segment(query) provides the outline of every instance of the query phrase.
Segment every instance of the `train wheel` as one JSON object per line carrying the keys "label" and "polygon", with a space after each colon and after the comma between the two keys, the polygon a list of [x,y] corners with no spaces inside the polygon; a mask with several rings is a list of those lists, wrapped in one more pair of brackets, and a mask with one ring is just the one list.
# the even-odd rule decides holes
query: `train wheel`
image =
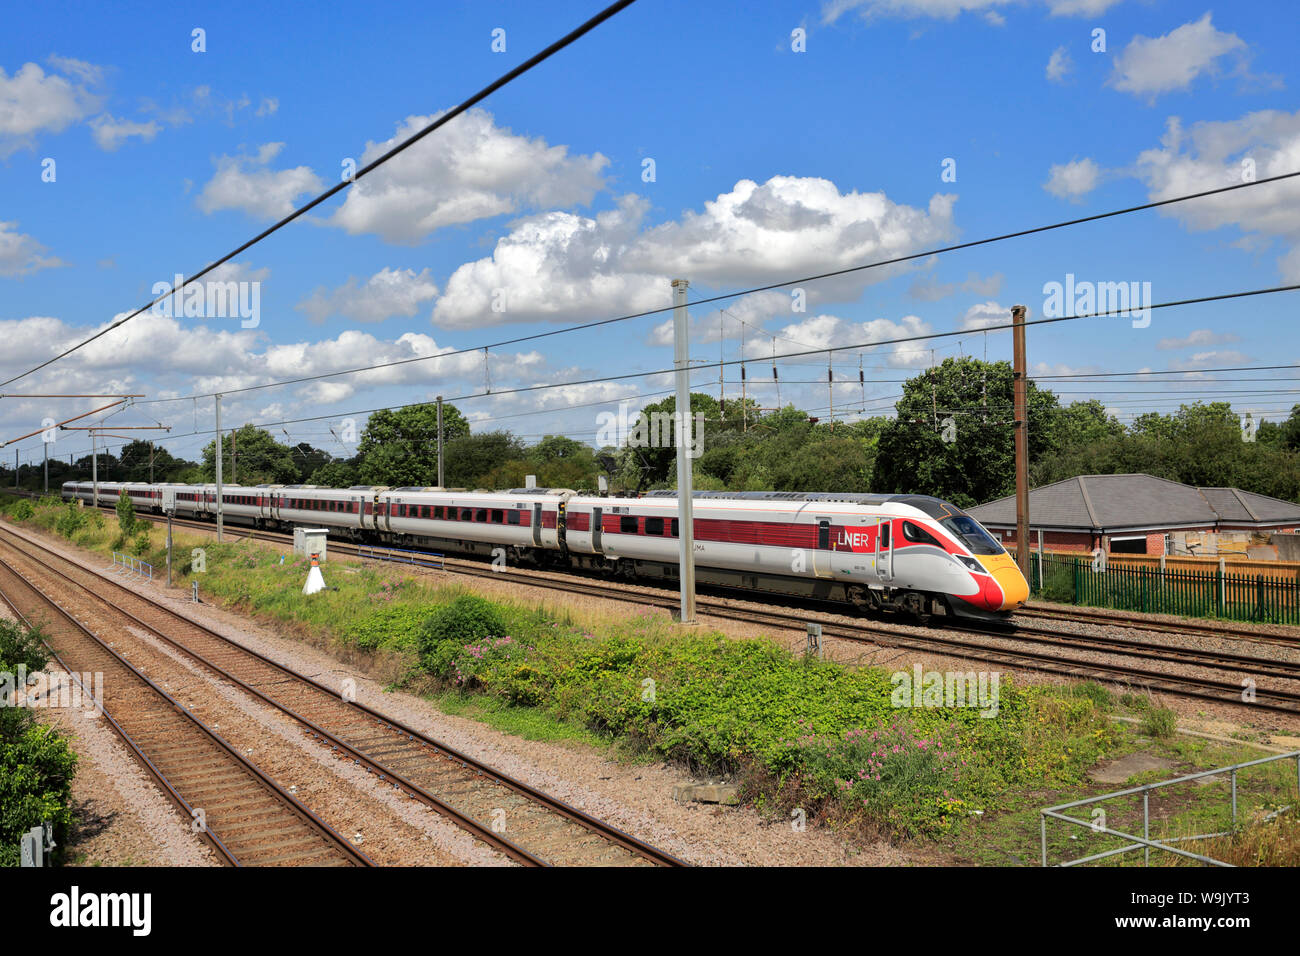
{"label": "train wheel", "polygon": [[932,601],[928,596],[917,592],[909,592],[902,597],[900,604],[904,612],[915,619],[917,623],[924,626],[930,623],[932,616]]}

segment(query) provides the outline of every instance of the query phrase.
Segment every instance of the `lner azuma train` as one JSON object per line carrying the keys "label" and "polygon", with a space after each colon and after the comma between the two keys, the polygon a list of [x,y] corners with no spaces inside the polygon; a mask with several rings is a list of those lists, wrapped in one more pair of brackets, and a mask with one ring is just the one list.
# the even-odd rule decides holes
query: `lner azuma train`
{"label": "lner azuma train", "polygon": [[[1008,553],[978,522],[948,502],[930,496],[777,492],[698,492],[693,497],[695,565],[699,583],[849,602],[866,611],[892,610],[923,618],[939,610],[962,617],[1002,619],[1028,599],[1028,585]],[[504,548],[508,563],[540,567],[573,567],[631,579],[676,579],[678,574],[678,504],[675,492],[653,492],[640,497],[587,496],[563,489],[517,489],[507,492],[467,491],[441,488],[356,486],[342,490],[306,485],[222,486],[223,521],[282,531],[297,526],[326,528],[337,538],[488,556]],[[124,489],[137,511],[160,512],[165,487],[175,491],[177,517],[212,519],[216,513],[216,486],[99,482],[97,503],[111,507]],[[62,497],[90,502],[95,493],[90,482],[65,482]]]}

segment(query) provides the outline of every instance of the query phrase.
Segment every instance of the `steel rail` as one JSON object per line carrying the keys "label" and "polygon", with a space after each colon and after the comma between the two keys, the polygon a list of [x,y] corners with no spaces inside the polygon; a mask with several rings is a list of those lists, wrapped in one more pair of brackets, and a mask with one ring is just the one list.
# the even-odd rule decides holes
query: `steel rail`
{"label": "steel rail", "polygon": [[[68,611],[4,559],[0,557],[0,570],[18,579],[45,606],[51,609],[76,631],[110,656],[127,674],[145,685],[167,705],[163,713],[178,715],[204,735],[215,749],[250,773],[265,791],[343,855],[353,865],[374,866],[373,861],[241,754],[214,730]],[[195,809],[144,750],[109,712],[103,700],[91,697],[150,775],[154,777],[189,819],[195,819]],[[206,821],[201,833],[226,861],[236,866],[244,865]],[[26,623],[31,624],[9,595],[0,590],[0,598]],[[79,672],[69,665],[47,641],[47,645],[65,671],[74,676]]]}
{"label": "steel rail", "polygon": [[[686,865],[681,860],[565,802],[512,777],[369,706],[343,698],[325,685],[233,640],[211,628],[92,569],[85,568],[42,545],[13,532],[9,527],[1,531],[102,581],[218,642],[222,647],[243,654],[326,696],[331,704],[346,706],[374,719],[383,727],[431,748],[439,756],[487,778],[643,858],[667,867]],[[376,774],[430,806],[466,830],[518,862],[538,866],[550,865],[547,861],[457,809],[308,718],[255,687],[187,645],[175,639],[120,606],[115,605],[61,571],[41,562],[48,571],[110,606],[115,611],[219,675],[303,725],[308,731],[342,750]],[[22,549],[4,541],[6,545],[22,553]],[[40,561],[28,553],[30,560]]]}

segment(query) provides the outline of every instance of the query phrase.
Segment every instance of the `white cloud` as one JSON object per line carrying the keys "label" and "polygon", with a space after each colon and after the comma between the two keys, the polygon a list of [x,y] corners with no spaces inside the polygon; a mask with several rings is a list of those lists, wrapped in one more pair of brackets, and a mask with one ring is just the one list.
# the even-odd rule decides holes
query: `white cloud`
{"label": "white cloud", "polygon": [[1208,329],[1200,329],[1192,332],[1184,338],[1163,338],[1157,344],[1157,349],[1164,350],[1173,350],[1185,348],[1210,346],[1240,341],[1239,337],[1232,333],[1216,333]]}
{"label": "white cloud", "polygon": [[57,133],[97,111],[102,99],[83,86],[58,75],[48,74],[36,63],[28,62],[11,77],[0,67],[0,159],[20,149],[34,145],[36,136],[43,131]]}
{"label": "white cloud", "polygon": [[1059,83],[1073,70],[1073,61],[1064,45],[1054,50],[1048,62],[1045,73],[1047,80]]}
{"label": "white cloud", "polygon": [[[761,331],[766,323],[775,317],[788,318],[792,311],[791,296],[779,291],[767,291],[742,297],[721,308],[702,314],[688,315],[690,339],[702,345],[722,341],[744,343],[746,355],[757,354],[754,349],[770,347],[771,334]],[[670,347],[674,345],[674,321],[671,315],[654,327],[646,338],[647,346]]]}
{"label": "white cloud", "polygon": [[988,301],[970,306],[962,319],[959,327],[961,331],[975,331],[997,326],[1005,325],[1011,322],[1011,310],[995,301]]}
{"label": "white cloud", "polygon": [[[351,233],[376,233],[389,242],[415,243],[438,229],[531,208],[559,208],[588,203],[605,186],[602,171],[609,161],[601,154],[569,156],[567,146],[549,146],[544,139],[523,137],[496,125],[491,114],[477,108],[458,117],[358,181],[347,192],[344,203],[329,221]],[[357,165],[361,168],[441,115],[407,117],[390,140],[368,143]]]}
{"label": "white cloud", "polygon": [[361,322],[380,322],[394,316],[415,316],[422,304],[435,298],[439,289],[431,279],[427,268],[417,274],[412,269],[392,269],[385,267],[361,284],[352,276],[346,283],[332,290],[320,288],[294,307],[314,322],[322,322],[334,314]]}
{"label": "white cloud", "polygon": [[1237,35],[1216,30],[1211,23],[1211,13],[1207,12],[1201,19],[1181,26],[1163,36],[1152,38],[1140,35],[1135,37],[1116,58],[1114,69],[1110,82],[1116,89],[1153,99],[1161,94],[1186,89],[1202,73],[1215,73],[1218,69],[1217,60],[1231,53],[1243,54],[1247,46]]}
{"label": "white cloud", "polygon": [[261,117],[273,115],[278,111],[279,105],[278,99],[274,97],[263,97],[255,113],[256,117]]}
{"label": "white cloud", "polygon": [[[926,18],[952,20],[964,13],[980,13],[991,25],[1002,26],[1004,19],[996,8],[1026,5],[1026,0],[824,0],[822,7],[822,22],[833,23],[846,13],[856,12],[865,20],[890,17],[905,18]],[[1040,6],[1045,6],[1052,16],[1097,16],[1122,0],[1041,0]]]}
{"label": "white cloud", "polygon": [[1227,350],[1219,351],[1211,350],[1195,353],[1188,359],[1174,362],[1170,365],[1170,370],[1195,370],[1218,367],[1232,367],[1247,364],[1251,358],[1238,350]]}
{"label": "white cloud", "polygon": [[[908,314],[897,321],[881,318],[864,322],[855,322],[831,315],[822,314],[777,328],[776,357],[809,349],[838,348],[923,336],[933,331],[930,324],[918,316]],[[914,367],[928,365],[930,361],[930,346],[919,342],[915,345],[900,344],[880,352],[869,351],[865,354],[876,359],[884,359],[885,364],[894,367]],[[770,356],[770,344],[756,343],[751,356],[758,359]]]}
{"label": "white cloud", "polygon": [[104,68],[88,62],[72,58],[52,54],[46,58],[46,62],[58,72],[69,76],[73,76],[79,79],[88,86],[95,86],[100,84],[104,77]]}
{"label": "white cloud", "polygon": [[144,123],[125,120],[120,120],[108,113],[103,113],[90,122],[93,137],[100,148],[110,152],[115,151],[131,136],[138,136],[146,142],[152,141],[162,127],[155,120]]}
{"label": "white cloud", "polygon": [[[951,213],[956,196],[937,194],[930,199],[928,210],[895,203],[882,192],[841,192],[832,181],[813,177],[774,176],[761,185],[747,178],[705,205],[704,212],[687,211],[680,219],[650,229],[630,246],[624,260],[643,269],[653,268],[705,284],[761,283],[773,277],[818,273],[904,255],[951,237],[956,232]],[[905,267],[886,267],[808,285],[809,298],[856,294],[864,287],[904,271]]]}
{"label": "white cloud", "polygon": [[616,209],[601,212],[593,219],[562,212],[553,212],[525,219],[498,241],[491,257],[463,264],[452,274],[432,313],[435,325],[451,328],[472,328],[494,324],[547,320],[577,321],[620,313],[642,311],[672,304],[668,280],[663,273],[642,272],[623,264],[624,250],[634,238],[649,202],[634,196],[624,196]]}
{"label": "white cloud", "polygon": [[323,190],[323,183],[308,166],[277,170],[269,169],[269,164],[283,149],[284,143],[268,143],[260,147],[255,156],[223,156],[214,161],[218,171],[204,187],[197,201],[199,208],[208,213],[228,209],[238,209],[257,219],[278,219],[290,213],[294,207],[294,199],[303,194],[313,194]]}
{"label": "white cloud", "polygon": [[1052,165],[1049,171],[1049,180],[1042,185],[1046,191],[1059,198],[1067,198],[1074,202],[1095,188],[1099,181],[1101,170],[1091,158],[1085,158],[1081,160],[1073,160],[1069,163]]}
{"label": "white cloud", "polygon": [[[1243,182],[1248,174],[1260,179],[1300,169],[1300,112],[1259,111],[1231,121],[1197,123],[1187,132],[1176,118],[1170,119],[1160,148],[1145,150],[1137,158],[1137,175],[1144,183],[1153,201]],[[1278,237],[1290,246],[1278,261],[1281,274],[1288,281],[1300,281],[1300,184],[1293,180],[1283,181],[1162,207],[1161,214],[1175,218],[1190,230],[1201,231],[1234,226],[1259,243]]]}
{"label": "white cloud", "polygon": [[[64,265],[57,257],[45,256],[46,248],[30,236],[17,231],[18,222],[0,222],[0,276],[15,277],[26,275],[43,269]],[[10,353],[6,341],[6,356]]]}
{"label": "white cloud", "polygon": [[[934,195],[927,211],[892,202],[882,193],[841,192],[826,179],[777,176],[760,185],[748,179],[706,204],[703,212],[688,211],[680,219],[640,232],[648,201],[631,195],[620,198],[617,208],[590,218],[554,212],[520,221],[497,245],[491,257],[462,265],[450,278],[434,312],[434,323],[452,328],[559,318],[569,321],[671,305],[669,279],[684,276],[698,286],[761,284],[775,277],[815,274],[906,254],[954,235],[952,212],[955,195]],[[808,304],[856,296],[864,287],[904,271],[905,265],[859,272],[810,284],[804,289]],[[491,306],[505,296],[505,310],[494,312]]]}

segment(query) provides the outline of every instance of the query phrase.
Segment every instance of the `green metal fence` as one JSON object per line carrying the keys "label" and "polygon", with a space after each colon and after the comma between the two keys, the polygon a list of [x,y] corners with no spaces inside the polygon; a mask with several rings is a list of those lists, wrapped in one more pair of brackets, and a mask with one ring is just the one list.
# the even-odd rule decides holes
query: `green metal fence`
{"label": "green metal fence", "polygon": [[1201,571],[1152,569],[1112,565],[1096,571],[1093,558],[1032,553],[1030,557],[1030,592],[1045,600],[1116,609],[1189,616],[1300,625],[1300,582],[1255,574],[1224,572],[1217,569]]}

